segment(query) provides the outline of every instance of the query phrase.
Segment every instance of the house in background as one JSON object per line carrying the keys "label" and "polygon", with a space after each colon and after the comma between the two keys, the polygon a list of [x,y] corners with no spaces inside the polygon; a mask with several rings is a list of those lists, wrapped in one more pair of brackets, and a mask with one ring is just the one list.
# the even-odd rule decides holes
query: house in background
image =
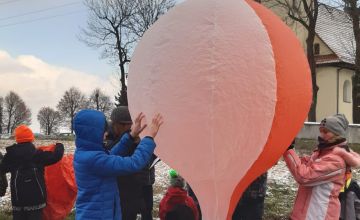
{"label": "house in background", "polygon": [[[316,70],[317,82],[319,89],[317,99],[316,120],[321,121],[324,117],[338,113],[344,113],[351,124],[353,121],[352,104],[352,78],[354,74],[353,66],[355,58],[355,41],[354,39],[352,25],[349,21],[347,14],[343,11],[327,6],[320,6],[316,30],[314,49],[317,68]],[[263,5],[265,5],[286,22],[295,33],[303,46],[305,54],[306,52],[306,44],[307,30],[300,24],[290,20],[287,16],[287,12],[281,8],[271,5],[271,0]]]}

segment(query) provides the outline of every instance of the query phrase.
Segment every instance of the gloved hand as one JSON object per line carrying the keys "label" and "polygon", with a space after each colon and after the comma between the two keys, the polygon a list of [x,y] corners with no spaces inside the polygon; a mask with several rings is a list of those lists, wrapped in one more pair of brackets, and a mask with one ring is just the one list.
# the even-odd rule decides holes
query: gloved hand
{"label": "gloved hand", "polygon": [[64,145],[61,143],[56,143],[55,146],[57,148],[64,148]]}
{"label": "gloved hand", "polygon": [[348,152],[350,152],[350,147],[348,145],[345,145],[341,147],[343,148]]}
{"label": "gloved hand", "polygon": [[287,150],[294,149],[295,145],[295,138],[289,146]]}

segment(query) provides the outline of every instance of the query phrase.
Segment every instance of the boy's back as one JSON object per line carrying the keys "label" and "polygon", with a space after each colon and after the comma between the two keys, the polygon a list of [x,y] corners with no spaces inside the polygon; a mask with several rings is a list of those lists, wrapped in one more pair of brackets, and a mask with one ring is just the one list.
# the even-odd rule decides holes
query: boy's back
{"label": "boy's back", "polygon": [[11,195],[13,208],[18,209],[22,209],[22,207],[26,207],[30,209],[35,207],[42,208],[46,206],[46,190],[44,176],[44,167],[57,162],[62,157],[64,150],[63,146],[59,145],[56,147],[54,152],[45,152],[41,150],[37,150],[31,142],[15,144],[6,148],[7,153],[5,155],[1,167],[3,172],[11,172]]}
{"label": "boy's back", "polygon": [[36,219],[41,219],[42,210],[46,205],[46,190],[44,176],[44,167],[56,163],[62,158],[64,151],[64,145],[57,143],[53,152],[40,150],[36,149],[32,142],[35,140],[32,132],[28,127],[21,125],[15,129],[15,136],[17,144],[12,145],[6,148],[6,153],[1,163],[0,168],[1,173],[11,172],[11,178],[10,185],[11,193],[11,197],[13,212],[13,219],[25,219],[32,216]]}

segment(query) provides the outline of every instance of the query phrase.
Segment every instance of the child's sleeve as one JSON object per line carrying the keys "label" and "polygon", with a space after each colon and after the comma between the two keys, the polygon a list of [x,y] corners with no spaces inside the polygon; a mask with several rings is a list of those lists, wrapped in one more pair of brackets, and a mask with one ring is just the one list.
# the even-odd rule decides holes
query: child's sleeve
{"label": "child's sleeve", "polygon": [[302,163],[306,163],[310,160],[310,156],[302,156],[304,157],[300,157],[301,164]]}
{"label": "child's sleeve", "polygon": [[359,168],[360,166],[360,155],[352,150],[350,148],[350,152],[346,151],[344,148],[336,147],[335,147],[333,151],[333,152],[341,157],[345,160],[347,165],[354,168]]}
{"label": "child's sleeve", "polygon": [[9,154],[8,156],[7,152],[1,160],[0,167],[0,173],[4,174],[8,172],[10,172],[11,163],[10,161]]}
{"label": "child's sleeve", "polygon": [[127,134],[124,134],[118,143],[111,149],[110,154],[113,155],[121,155],[119,156],[126,154],[134,143],[134,140],[129,133],[125,133]]}
{"label": "child's sleeve", "polygon": [[46,151],[38,150],[36,156],[36,162],[37,162],[45,166],[48,166],[56,163],[62,159],[64,152],[64,146],[61,144],[56,144],[55,147],[54,151]]}
{"label": "child's sleeve", "polygon": [[[3,172],[1,169],[0,172],[0,197],[4,196],[6,194],[6,190],[8,186],[8,182],[6,176],[6,172]],[[4,158],[2,154],[0,152],[0,165],[3,160],[3,158]]]}
{"label": "child's sleeve", "polygon": [[332,181],[338,177],[338,175],[345,173],[345,163],[341,157],[335,155],[321,158],[315,161],[310,165],[302,163],[300,159],[294,150],[288,150],[284,155],[284,159],[290,171],[298,183],[307,186],[313,186],[321,184]]}
{"label": "child's sleeve", "polygon": [[97,154],[99,155],[94,156],[94,159],[92,168],[95,174],[102,176],[110,176],[125,175],[139,171],[146,166],[149,162],[156,146],[156,145],[153,139],[146,136],[139,144],[135,151],[133,155],[129,157],[123,157],[115,155]]}
{"label": "child's sleeve", "polygon": [[344,159],[348,162],[349,161],[349,164],[351,167],[358,168],[360,167],[360,155],[352,150],[351,149],[349,154],[351,155],[348,159],[350,160],[348,160]]}

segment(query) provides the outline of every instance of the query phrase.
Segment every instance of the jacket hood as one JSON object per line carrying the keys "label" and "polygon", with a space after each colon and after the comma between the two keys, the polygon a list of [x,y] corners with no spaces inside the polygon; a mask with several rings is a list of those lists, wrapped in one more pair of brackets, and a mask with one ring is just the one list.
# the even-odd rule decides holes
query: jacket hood
{"label": "jacket hood", "polygon": [[355,168],[359,168],[360,166],[360,155],[357,153],[351,150],[347,151],[343,146],[339,145],[337,145],[341,148],[334,149],[335,153],[343,158],[343,159],[347,165],[348,166]]}
{"label": "jacket hood", "polygon": [[167,192],[170,196],[171,194],[171,197],[186,198],[187,196],[187,191],[182,188],[178,187],[169,187]]}
{"label": "jacket hood", "polygon": [[106,120],[105,116],[102,112],[94,110],[82,110],[75,115],[74,122],[74,127],[76,138],[75,143],[76,141],[76,148],[83,150],[89,150],[102,151],[104,150],[103,145],[103,137],[105,132]]}
{"label": "jacket hood", "polygon": [[[341,143],[321,150],[321,152],[328,154],[334,154],[339,156],[343,159],[347,166],[353,167],[356,168],[360,168],[360,155],[357,153],[349,149],[349,148],[346,141],[345,141]],[[318,149],[313,152],[317,152],[320,153],[320,150]]]}

